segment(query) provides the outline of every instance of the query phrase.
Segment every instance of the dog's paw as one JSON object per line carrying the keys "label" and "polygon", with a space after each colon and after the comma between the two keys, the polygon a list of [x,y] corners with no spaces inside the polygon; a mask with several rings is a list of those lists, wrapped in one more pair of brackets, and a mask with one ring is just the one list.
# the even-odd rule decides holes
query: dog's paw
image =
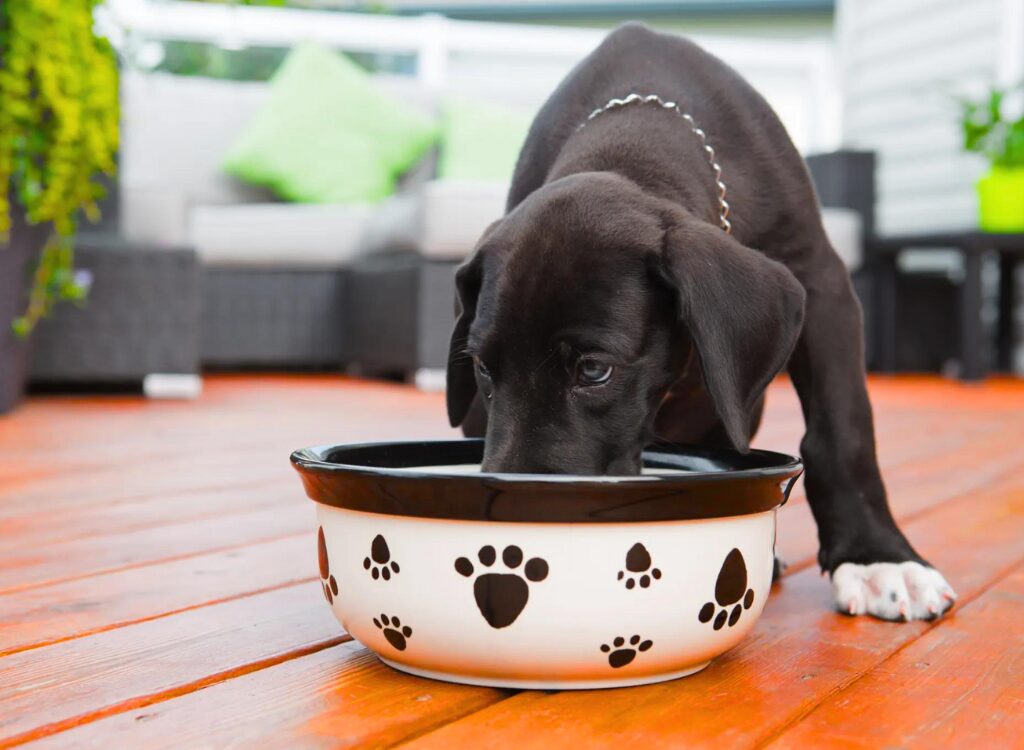
{"label": "dog's paw", "polygon": [[916,562],[878,563],[866,565],[843,563],[832,574],[833,595],[839,612],[851,615],[868,614],[882,619],[894,621],[909,621],[917,619],[934,619],[951,608],[956,599],[956,593],[937,570]]}

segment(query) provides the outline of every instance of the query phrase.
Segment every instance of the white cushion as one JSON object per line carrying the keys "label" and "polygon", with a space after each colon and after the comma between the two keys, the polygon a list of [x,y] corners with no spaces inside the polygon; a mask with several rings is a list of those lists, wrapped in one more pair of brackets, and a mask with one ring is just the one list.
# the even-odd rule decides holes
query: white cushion
{"label": "white cushion", "polygon": [[420,203],[418,190],[395,194],[378,206],[368,221],[360,243],[365,254],[388,253],[421,253]]}
{"label": "white cushion", "polygon": [[[509,185],[501,183],[449,180],[433,180],[414,191],[394,196],[383,204],[368,223],[361,243],[366,252],[411,251],[432,259],[445,260],[461,260],[469,255],[488,226],[503,215]],[[856,210],[824,207],[822,214],[825,231],[835,249],[851,272],[860,267],[863,256],[862,220]]]}
{"label": "white cushion", "polygon": [[[249,186],[222,173],[222,160],[268,95],[268,83],[231,81],[131,71],[121,76],[122,138],[119,169],[119,185],[124,233],[132,239],[178,244],[187,238],[190,209],[197,206],[266,203],[274,199],[269,190]],[[375,83],[386,92],[420,110],[432,113],[436,105],[436,95],[409,76],[374,76]]]}
{"label": "white cushion", "polygon": [[132,187],[142,186],[181,191],[189,203],[236,203],[253,199],[253,189],[223,174],[220,167],[223,158],[239,134],[266,99],[268,89],[266,84],[169,75],[129,72],[122,76],[121,91],[123,140],[121,146],[120,181],[130,201]]}
{"label": "white cushion", "polygon": [[435,259],[462,259],[470,254],[486,228],[504,215],[509,186],[504,183],[452,180],[435,180],[425,184],[419,191],[418,220],[420,231],[420,252],[423,256]]}
{"label": "white cushion", "polygon": [[336,268],[344,266],[361,252],[361,240],[375,207],[367,204],[351,205],[313,205],[272,203],[223,206],[199,206],[190,211],[190,239],[202,261],[212,265],[226,265]]}
{"label": "white cushion", "polygon": [[850,272],[857,270],[861,265],[863,258],[862,219],[859,213],[851,209],[837,208],[822,208],[822,216],[825,232],[832,245]]}
{"label": "white cushion", "polygon": [[410,252],[436,260],[461,260],[471,253],[485,230],[491,223],[503,216],[508,186],[503,183],[449,180],[432,180],[409,191],[397,194],[381,204],[368,223],[361,243],[365,253]]}

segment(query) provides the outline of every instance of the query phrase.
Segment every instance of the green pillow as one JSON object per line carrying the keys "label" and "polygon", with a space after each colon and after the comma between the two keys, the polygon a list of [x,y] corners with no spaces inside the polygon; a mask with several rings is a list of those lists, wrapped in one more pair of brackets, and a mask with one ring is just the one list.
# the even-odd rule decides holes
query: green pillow
{"label": "green pillow", "polygon": [[268,98],[227,155],[223,168],[229,174],[249,183],[270,188],[287,200],[314,203],[376,202],[393,193],[396,179],[422,157],[437,139],[437,128],[428,117],[377,90],[370,76],[347,58],[315,44],[304,43],[292,51],[272,78]]}
{"label": "green pillow", "polygon": [[504,107],[460,98],[448,98],[442,104],[442,140],[438,172],[440,177],[447,178],[507,182],[511,179],[519,152],[525,140],[532,119],[531,115]]}

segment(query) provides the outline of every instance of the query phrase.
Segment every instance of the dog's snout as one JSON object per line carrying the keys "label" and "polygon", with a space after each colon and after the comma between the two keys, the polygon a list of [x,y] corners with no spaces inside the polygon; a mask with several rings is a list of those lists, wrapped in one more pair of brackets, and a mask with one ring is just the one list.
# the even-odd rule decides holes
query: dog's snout
{"label": "dog's snout", "polygon": [[[609,453],[596,445],[568,443],[563,439],[556,442],[540,442],[512,437],[500,441],[487,439],[481,470],[490,473],[542,474],[568,474],[586,476],[621,475],[635,475],[640,473],[641,463],[639,451],[634,454],[629,451]],[[606,461],[600,456],[610,456]]]}
{"label": "dog's snout", "polygon": [[482,471],[490,473],[547,474],[574,473],[570,468],[560,468],[541,452],[526,451],[516,440],[510,440],[503,444],[492,449],[492,442],[487,444],[482,465]]}

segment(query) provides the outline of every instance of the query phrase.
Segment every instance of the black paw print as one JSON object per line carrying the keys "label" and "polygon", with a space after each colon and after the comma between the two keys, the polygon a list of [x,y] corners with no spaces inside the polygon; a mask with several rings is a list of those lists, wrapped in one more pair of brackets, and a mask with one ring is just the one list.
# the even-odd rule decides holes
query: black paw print
{"label": "black paw print", "polygon": [[407,647],[407,642],[413,633],[412,629],[408,625],[402,626],[398,616],[389,617],[382,613],[379,618],[373,618],[373,622],[376,627],[381,630],[387,641],[396,649],[403,652]]}
{"label": "black paw print", "polygon": [[[531,582],[541,582],[547,577],[549,570],[547,562],[539,557],[528,559],[523,567],[523,573],[481,573],[474,582],[474,596],[480,612],[493,628],[502,628],[512,624],[527,605],[529,594],[529,586],[523,576]],[[503,550],[502,561],[509,570],[515,570],[523,561],[523,552],[518,546],[510,545]],[[486,545],[479,550],[478,559],[484,567],[491,567],[496,561],[496,552],[494,546]],[[459,557],[454,563],[455,571],[468,578],[474,574],[474,565],[467,557]]]}
{"label": "black paw print", "polygon": [[[632,589],[639,583],[641,588],[648,588],[653,580],[660,579],[662,574],[659,568],[652,568],[652,560],[648,551],[642,543],[638,542],[632,546],[626,555],[625,571],[620,570],[616,579],[621,580],[625,577],[625,585],[626,589]],[[627,576],[627,572],[634,575]]]}
{"label": "black paw print", "polygon": [[[749,609],[754,601],[754,591],[747,588],[747,571],[743,557],[739,550],[734,548],[729,553],[723,563],[716,582],[715,599],[722,609],[715,614],[716,608],[714,602],[707,602],[701,609],[698,616],[700,622],[707,623],[714,617],[713,626],[714,630],[719,630],[727,623],[731,627],[737,623],[744,609]],[[728,607],[732,607],[732,612],[728,612]]]}
{"label": "black paw print", "polygon": [[364,558],[363,565],[364,569],[369,570],[373,579],[382,578],[386,581],[391,579],[392,573],[397,575],[400,571],[399,564],[391,559],[390,550],[384,537],[379,534],[371,541],[371,552],[369,557]]}
{"label": "black paw print", "polygon": [[318,531],[318,537],[317,544],[319,569],[322,587],[325,597],[329,604],[333,604],[333,599],[338,593],[338,585],[334,576],[330,572],[329,559],[323,530],[321,526]]}
{"label": "black paw print", "polygon": [[653,646],[652,640],[642,640],[640,635],[632,635],[627,645],[624,637],[617,637],[613,640],[612,645],[602,644],[599,649],[608,655],[609,665],[613,668],[621,668],[631,663],[635,658],[638,652],[645,652]]}

